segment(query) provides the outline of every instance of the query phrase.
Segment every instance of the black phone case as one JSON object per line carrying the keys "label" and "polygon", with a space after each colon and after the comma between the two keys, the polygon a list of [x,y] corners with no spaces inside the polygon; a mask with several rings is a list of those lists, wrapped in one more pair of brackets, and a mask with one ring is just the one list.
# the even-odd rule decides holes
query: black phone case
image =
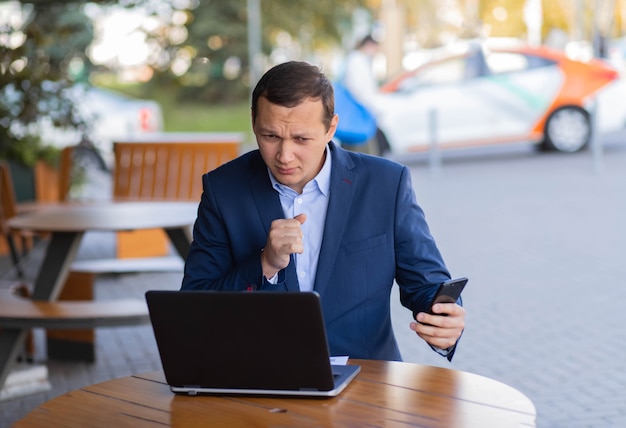
{"label": "black phone case", "polygon": [[461,278],[453,279],[440,284],[439,288],[429,307],[428,313],[433,314],[432,310],[432,306],[437,303],[455,303],[458,299],[460,297],[461,293],[468,281],[468,279],[464,277]]}

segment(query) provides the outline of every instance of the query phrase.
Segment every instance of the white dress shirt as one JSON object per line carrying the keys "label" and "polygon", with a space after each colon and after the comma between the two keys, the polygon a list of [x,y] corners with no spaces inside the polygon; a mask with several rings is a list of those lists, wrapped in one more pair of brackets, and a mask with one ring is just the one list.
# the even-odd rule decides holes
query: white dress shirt
{"label": "white dress shirt", "polygon": [[[273,187],[279,194],[282,207],[285,218],[292,218],[302,213],[306,214],[306,221],[301,226],[303,234],[303,240],[304,250],[302,254],[295,254],[295,263],[299,285],[301,291],[312,291],[314,286],[315,278],[319,255],[321,248],[330,190],[331,158],[327,147],[325,163],[316,177],[305,185],[302,194],[298,194],[295,190],[278,182],[268,169],[269,176]],[[274,284],[277,279],[277,275],[267,280]]]}

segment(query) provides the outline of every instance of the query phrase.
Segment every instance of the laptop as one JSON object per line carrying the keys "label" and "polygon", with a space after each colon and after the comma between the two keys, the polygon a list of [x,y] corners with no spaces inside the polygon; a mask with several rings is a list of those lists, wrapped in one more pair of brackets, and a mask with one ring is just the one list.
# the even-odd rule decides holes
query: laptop
{"label": "laptop", "polygon": [[147,305],[166,380],[172,392],[190,394],[219,394],[329,397],[338,396],[360,371],[359,365],[333,365],[331,362],[319,296],[316,292],[247,292],[151,290],[146,292]]}

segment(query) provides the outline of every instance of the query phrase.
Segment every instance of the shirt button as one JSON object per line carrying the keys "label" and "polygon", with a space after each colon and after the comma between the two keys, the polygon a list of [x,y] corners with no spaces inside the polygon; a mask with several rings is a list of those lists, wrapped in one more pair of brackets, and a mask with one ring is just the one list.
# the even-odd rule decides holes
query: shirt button
{"label": "shirt button", "polygon": [[302,204],[303,202],[302,198],[298,198],[297,201],[299,204]]}

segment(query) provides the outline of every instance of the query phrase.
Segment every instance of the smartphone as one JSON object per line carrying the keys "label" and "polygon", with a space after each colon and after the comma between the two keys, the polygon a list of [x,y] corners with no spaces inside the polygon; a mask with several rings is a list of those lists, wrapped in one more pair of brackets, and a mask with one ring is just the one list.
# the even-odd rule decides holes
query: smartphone
{"label": "smartphone", "polygon": [[430,314],[434,314],[432,311],[432,306],[437,303],[455,303],[461,294],[462,291],[469,280],[465,277],[449,280],[440,284],[436,294],[431,303],[427,312]]}

